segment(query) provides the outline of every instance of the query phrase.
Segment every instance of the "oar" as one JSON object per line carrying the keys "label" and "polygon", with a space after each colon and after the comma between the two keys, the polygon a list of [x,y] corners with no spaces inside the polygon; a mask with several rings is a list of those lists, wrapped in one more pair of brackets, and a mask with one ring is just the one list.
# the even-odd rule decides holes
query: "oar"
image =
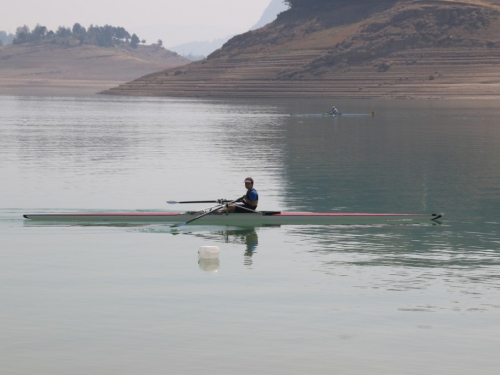
{"label": "oar", "polygon": [[229,200],[219,199],[218,200],[200,201],[176,201],[170,200],[166,202],[169,204],[188,204],[207,203],[215,203],[222,204],[227,202],[231,202]]}
{"label": "oar", "polygon": [[218,205],[209,209],[208,208],[208,212],[206,212],[194,218],[183,223],[177,224],[172,225],[171,227],[181,227],[196,220],[205,216],[215,211],[216,210],[228,205],[236,202],[243,198],[244,196],[229,202],[223,205],[221,204]]}
{"label": "oar", "polygon": [[207,215],[223,207],[222,205],[218,205],[214,207],[213,207],[203,214],[196,217],[192,219],[182,223],[172,225],[171,227],[180,227],[184,226],[189,223],[194,221]]}

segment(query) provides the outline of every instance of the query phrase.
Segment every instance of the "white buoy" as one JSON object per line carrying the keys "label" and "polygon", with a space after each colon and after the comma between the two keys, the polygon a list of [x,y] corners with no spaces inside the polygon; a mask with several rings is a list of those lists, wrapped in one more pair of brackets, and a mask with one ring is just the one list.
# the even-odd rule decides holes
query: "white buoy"
{"label": "white buoy", "polygon": [[218,259],[220,254],[220,250],[218,246],[200,246],[198,254],[199,254],[199,258],[204,259]]}

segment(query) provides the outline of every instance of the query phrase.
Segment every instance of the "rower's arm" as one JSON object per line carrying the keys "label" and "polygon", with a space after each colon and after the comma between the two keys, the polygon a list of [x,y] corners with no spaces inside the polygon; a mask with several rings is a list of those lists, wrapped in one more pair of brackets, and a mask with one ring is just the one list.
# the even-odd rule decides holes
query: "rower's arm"
{"label": "rower's arm", "polygon": [[243,199],[244,202],[252,206],[257,206],[258,204],[258,200],[252,201],[250,200],[245,196]]}

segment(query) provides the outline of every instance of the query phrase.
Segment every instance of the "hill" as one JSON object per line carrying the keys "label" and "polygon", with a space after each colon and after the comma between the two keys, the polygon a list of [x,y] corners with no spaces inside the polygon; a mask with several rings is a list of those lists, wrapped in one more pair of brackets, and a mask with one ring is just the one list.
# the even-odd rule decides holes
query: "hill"
{"label": "hill", "polygon": [[174,53],[156,45],[148,46],[139,45],[136,49],[128,46],[101,47],[93,45],[80,45],[78,41],[72,38],[62,38],[58,43],[40,42],[9,45],[0,47],[0,95],[89,95],[159,70],[185,65],[190,61]]}
{"label": "hill", "polygon": [[152,74],[104,92],[105,94],[163,96],[240,97],[344,97],[367,98],[377,97],[396,98],[500,97],[500,3],[486,0],[442,1],[421,0],[339,1],[310,2],[310,6],[296,7],[280,14],[274,22],[262,28],[232,38],[220,49],[209,56],[207,60],[190,64],[180,69],[171,69]]}

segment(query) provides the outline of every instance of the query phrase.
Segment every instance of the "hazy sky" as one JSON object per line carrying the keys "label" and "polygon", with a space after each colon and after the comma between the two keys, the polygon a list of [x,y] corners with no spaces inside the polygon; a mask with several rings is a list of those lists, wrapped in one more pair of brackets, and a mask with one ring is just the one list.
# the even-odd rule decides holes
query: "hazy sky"
{"label": "hazy sky", "polygon": [[51,29],[56,29],[61,25],[71,27],[74,23],[78,22],[87,27],[92,24],[101,26],[105,24],[116,26],[121,26],[131,33],[135,33],[149,44],[161,39],[165,46],[172,46],[186,42],[210,40],[228,35],[246,31],[257,22],[271,0],[141,0],[137,1],[125,0],[61,0],[24,0],[17,2],[5,1],[0,12],[0,29],[14,34],[17,27],[25,24],[32,28],[38,23]]}

